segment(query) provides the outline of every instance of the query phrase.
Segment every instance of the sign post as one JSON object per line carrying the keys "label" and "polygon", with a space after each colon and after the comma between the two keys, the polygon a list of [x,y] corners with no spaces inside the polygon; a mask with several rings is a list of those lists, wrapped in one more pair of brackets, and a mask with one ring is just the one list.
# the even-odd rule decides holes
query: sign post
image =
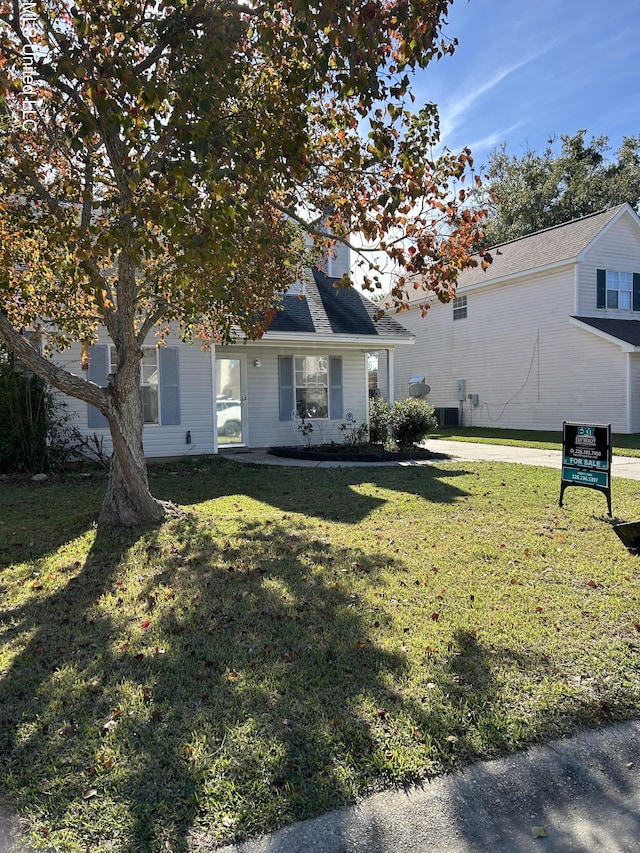
{"label": "sign post", "polygon": [[583,486],[601,491],[606,495],[608,507],[608,515],[612,516],[611,503],[611,425],[585,424],[564,421],[563,429],[562,468],[559,506],[563,506],[563,495],[567,486]]}

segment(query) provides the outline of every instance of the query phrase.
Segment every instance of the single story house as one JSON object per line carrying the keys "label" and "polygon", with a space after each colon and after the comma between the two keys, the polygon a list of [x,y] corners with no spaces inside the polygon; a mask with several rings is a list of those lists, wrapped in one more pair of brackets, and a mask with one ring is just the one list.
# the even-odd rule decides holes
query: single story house
{"label": "single story house", "polygon": [[560,430],[564,420],[611,424],[615,433],[640,433],[640,218],[629,204],[618,206],[491,248],[492,264],[484,271],[480,265],[461,274],[456,297],[448,305],[433,301],[425,318],[416,307],[401,315],[402,324],[417,336],[414,347],[397,350],[393,367],[397,397],[408,397],[410,378],[422,375],[430,387],[429,401],[438,411],[455,413],[462,424],[486,427]]}
{"label": "single story house", "polygon": [[[394,350],[397,345],[413,343],[413,335],[391,317],[374,320],[376,306],[354,289],[335,289],[334,284],[349,268],[349,250],[339,246],[325,273],[317,268],[283,297],[283,310],[278,312],[264,338],[254,342],[239,339],[236,343],[204,350],[196,343],[189,345],[173,334],[166,339],[166,346],[157,346],[152,334],[143,348],[141,387],[145,423],[143,441],[147,458],[175,457],[217,453],[220,448],[232,446],[258,447],[299,444],[302,440],[297,412],[313,425],[312,444],[343,439],[339,426],[350,420],[356,425],[369,421],[368,352]],[[91,349],[89,370],[82,373],[80,346],[72,347],[57,356],[55,361],[73,373],[104,386],[113,367],[114,350],[105,332]],[[74,423],[83,435],[102,438],[104,451],[111,453],[110,438],[105,418],[94,408],[76,399],[64,398]],[[393,396],[392,384],[387,383],[386,394]]]}

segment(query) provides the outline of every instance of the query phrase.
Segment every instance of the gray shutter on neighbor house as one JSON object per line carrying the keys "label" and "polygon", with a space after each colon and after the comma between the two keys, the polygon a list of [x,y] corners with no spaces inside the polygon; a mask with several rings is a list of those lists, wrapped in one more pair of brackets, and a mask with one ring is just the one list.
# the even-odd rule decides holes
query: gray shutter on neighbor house
{"label": "gray shutter on neighbor house", "polygon": [[162,425],[173,425],[180,424],[180,403],[179,382],[178,347],[167,347],[158,349],[159,359],[160,421]]}
{"label": "gray shutter on neighbor house", "polygon": [[294,371],[294,364],[292,356],[279,356],[279,382],[280,420],[291,420],[291,414],[295,406]]}
{"label": "gray shutter on neighbor house", "polygon": [[[109,347],[106,345],[94,345],[90,349],[88,380],[102,387],[106,387],[108,383],[107,379],[109,370]],[[88,405],[88,427],[95,429],[104,429],[108,427],[108,423],[106,418],[98,409],[91,405]]]}
{"label": "gray shutter on neighbor house", "polygon": [[329,402],[330,410],[329,414],[331,419],[338,419],[343,417],[343,390],[342,361],[342,357],[329,357]]}
{"label": "gray shutter on neighbor house", "polygon": [[597,309],[606,308],[606,271],[603,269],[597,269]]}
{"label": "gray shutter on neighbor house", "polygon": [[633,311],[640,311],[640,273],[633,273],[633,303],[632,305]]}

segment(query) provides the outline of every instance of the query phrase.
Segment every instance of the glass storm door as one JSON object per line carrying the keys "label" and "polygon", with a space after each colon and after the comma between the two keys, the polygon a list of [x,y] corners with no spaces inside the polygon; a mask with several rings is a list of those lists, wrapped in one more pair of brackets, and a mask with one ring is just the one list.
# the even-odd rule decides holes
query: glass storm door
{"label": "glass storm door", "polygon": [[243,414],[244,408],[244,398],[242,380],[241,360],[237,358],[223,357],[216,357],[216,383],[217,395],[216,399],[217,415],[217,435],[219,447],[242,444],[244,440]]}

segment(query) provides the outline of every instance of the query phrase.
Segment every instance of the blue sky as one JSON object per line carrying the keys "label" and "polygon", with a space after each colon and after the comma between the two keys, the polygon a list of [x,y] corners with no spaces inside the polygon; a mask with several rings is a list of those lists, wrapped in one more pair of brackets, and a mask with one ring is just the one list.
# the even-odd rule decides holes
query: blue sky
{"label": "blue sky", "polygon": [[457,0],[453,0],[444,34],[459,41],[454,55],[432,63],[413,83],[418,105],[430,101],[438,104],[441,121],[441,141],[454,152],[467,145],[472,148],[477,166],[486,165],[490,151],[505,141],[509,153],[520,156],[528,147],[541,152],[549,138],[587,128],[587,137],[608,135],[613,156],[624,136],[640,134],[640,0]]}

